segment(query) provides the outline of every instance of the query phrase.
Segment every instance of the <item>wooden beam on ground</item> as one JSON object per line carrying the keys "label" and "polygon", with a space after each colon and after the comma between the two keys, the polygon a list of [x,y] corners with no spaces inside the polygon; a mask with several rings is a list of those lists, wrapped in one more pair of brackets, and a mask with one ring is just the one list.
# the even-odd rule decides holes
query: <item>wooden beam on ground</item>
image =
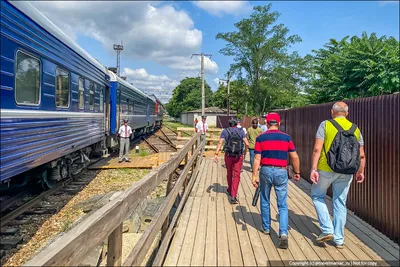
{"label": "wooden beam on ground", "polygon": [[170,160],[156,169],[153,170],[130,188],[117,196],[117,197],[89,216],[76,226],[40,252],[23,266],[76,266],[80,264],[93,249],[104,241],[115,230],[115,226],[120,224],[124,221],[126,217],[134,211],[142,200],[148,196],[151,192],[177,168],[195,143],[199,141],[200,136],[198,133],[193,139],[186,143],[180,152],[172,156]]}
{"label": "wooden beam on ground", "polygon": [[[189,140],[192,138],[190,137],[179,137],[178,135],[177,140],[178,141],[184,141]],[[210,141],[217,142],[221,139],[217,138],[207,138],[206,136],[206,141]]]}

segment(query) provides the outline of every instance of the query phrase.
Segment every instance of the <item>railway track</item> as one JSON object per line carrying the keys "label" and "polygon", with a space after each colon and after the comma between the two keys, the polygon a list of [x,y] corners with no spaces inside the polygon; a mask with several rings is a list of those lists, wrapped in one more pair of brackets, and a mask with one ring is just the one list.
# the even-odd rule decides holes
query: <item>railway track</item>
{"label": "railway track", "polygon": [[[26,201],[22,200],[33,193],[26,189],[4,200],[1,204],[1,208],[0,233],[1,237],[0,248],[0,254],[1,258],[8,253],[13,253],[24,243],[28,241],[21,237],[20,228],[31,223],[39,216],[50,216],[57,213],[63,206],[96,177],[97,172],[92,171],[93,175],[88,178],[81,177],[88,170],[86,168],[74,177],[60,182],[53,188],[43,192],[38,193],[37,195],[33,194],[33,197]],[[131,140],[131,150],[143,139],[148,142],[146,138],[152,137],[155,133],[149,133],[144,136],[140,136]],[[98,158],[90,163],[87,167],[91,166],[103,158]],[[114,152],[109,155],[110,158],[118,154],[118,152]],[[17,202],[22,202],[15,208]]]}

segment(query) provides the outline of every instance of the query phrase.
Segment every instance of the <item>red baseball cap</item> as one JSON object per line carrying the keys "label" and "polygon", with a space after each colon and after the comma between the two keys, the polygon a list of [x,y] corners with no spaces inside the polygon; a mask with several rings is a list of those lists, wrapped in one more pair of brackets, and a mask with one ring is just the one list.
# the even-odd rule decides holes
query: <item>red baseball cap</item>
{"label": "red baseball cap", "polygon": [[280,123],[280,115],[277,113],[271,112],[273,113],[268,113],[267,118],[266,116],[267,123],[271,123],[269,122],[276,123]]}

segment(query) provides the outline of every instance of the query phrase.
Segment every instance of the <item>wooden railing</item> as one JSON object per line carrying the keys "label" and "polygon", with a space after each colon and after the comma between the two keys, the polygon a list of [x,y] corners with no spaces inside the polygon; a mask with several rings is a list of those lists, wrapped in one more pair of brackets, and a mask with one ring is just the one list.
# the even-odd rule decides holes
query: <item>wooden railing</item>
{"label": "wooden railing", "polygon": [[[114,197],[111,201],[88,217],[35,256],[24,266],[78,266],[87,256],[94,249],[108,239],[107,266],[136,266],[142,264],[151,246],[161,231],[161,242],[154,260],[154,265],[162,265],[168,246],[175,230],[175,225],[192,188],[202,159],[200,140],[200,134],[195,134],[170,160],[151,172],[127,190]],[[123,222],[138,206],[162,181],[168,179],[166,198],[159,207],[151,223],[146,229],[124,262],[122,264],[122,238]],[[183,193],[178,207],[173,217],[170,221],[169,215],[179,193],[183,188]],[[184,168],[176,182],[172,185],[173,174],[184,159]]]}
{"label": "wooden railing", "polygon": [[[211,150],[215,150],[217,146],[216,145],[220,138],[219,138],[222,131],[222,129],[216,128],[210,128],[207,130],[206,137],[206,142],[205,149]],[[188,140],[190,139],[193,134],[195,134],[195,128],[183,127],[178,127],[177,130],[177,141]],[[182,147],[179,145],[177,145],[177,149],[178,148]]]}

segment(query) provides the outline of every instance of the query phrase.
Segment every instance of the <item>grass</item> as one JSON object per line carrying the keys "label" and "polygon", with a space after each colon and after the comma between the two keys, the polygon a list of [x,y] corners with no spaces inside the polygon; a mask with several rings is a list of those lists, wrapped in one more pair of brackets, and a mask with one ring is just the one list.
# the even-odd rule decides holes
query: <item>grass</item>
{"label": "grass", "polygon": [[178,127],[190,127],[190,126],[177,122],[163,122],[163,125],[165,125],[176,131]]}
{"label": "grass", "polygon": [[73,221],[72,221],[68,219],[68,220],[62,222],[60,231],[62,232],[66,232],[71,226],[73,223]]}

